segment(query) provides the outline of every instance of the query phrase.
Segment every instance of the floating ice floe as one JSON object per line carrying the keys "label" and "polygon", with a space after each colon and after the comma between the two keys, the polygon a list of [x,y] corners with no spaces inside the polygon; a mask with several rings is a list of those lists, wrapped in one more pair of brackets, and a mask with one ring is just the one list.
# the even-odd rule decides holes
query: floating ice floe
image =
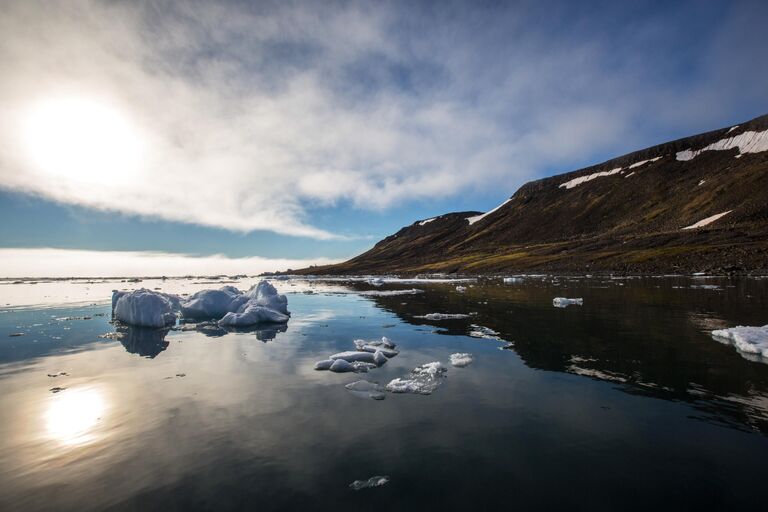
{"label": "floating ice floe", "polygon": [[583,305],[583,298],[569,298],[557,297],[553,299],[553,306],[561,308],[564,308],[570,305],[579,305],[579,306]]}
{"label": "floating ice floe", "polygon": [[472,337],[479,338],[491,339],[499,341],[504,341],[499,336],[499,332],[487,327],[480,325],[472,324],[469,331],[468,335]]}
{"label": "floating ice floe", "polygon": [[523,281],[523,279],[519,277],[506,277],[502,279],[505,284],[511,284],[518,283]]}
{"label": "floating ice floe", "polygon": [[447,371],[440,362],[430,362],[417,367],[405,378],[398,378],[394,379],[387,384],[386,390],[393,393],[408,393],[428,395],[432,393],[441,383],[444,375]]}
{"label": "floating ice floe", "polygon": [[450,355],[450,360],[451,364],[455,367],[465,367],[469,365],[473,362],[473,355],[469,353],[456,353]]}
{"label": "floating ice floe", "polygon": [[468,318],[471,316],[467,314],[461,314],[439,313],[431,313],[424,315],[418,315],[413,317],[436,321],[442,320],[459,319]]}
{"label": "floating ice floe", "polygon": [[460,286],[456,286],[456,291],[460,293],[466,292],[467,288],[464,286],[458,285]]}
{"label": "floating ice floe", "polygon": [[419,293],[423,293],[423,290],[412,288],[414,289],[392,290],[369,290],[356,292],[360,295],[367,296],[387,296],[410,295],[414,295]]}
{"label": "floating ice floe", "polygon": [[331,355],[328,359],[319,361],[314,366],[315,370],[328,370],[339,373],[346,372],[351,372],[364,373],[371,369],[379,367],[386,363],[389,357],[393,357],[397,355],[398,351],[394,349],[395,345],[387,338],[383,336],[381,340],[368,341],[362,340],[355,340],[354,343],[358,350],[341,352]]}
{"label": "floating ice floe", "polygon": [[374,353],[378,351],[382,352],[388,359],[398,355],[398,351],[394,349],[394,344],[389,341],[386,337],[382,337],[382,341],[368,341],[359,339],[354,341],[355,346],[358,351],[362,351]]}
{"label": "floating ice floe", "polygon": [[163,327],[174,324],[177,317],[174,303],[167,295],[142,288],[131,292],[123,292],[117,291],[113,292],[113,315],[116,320],[131,325],[149,327]]}
{"label": "floating ice floe", "polygon": [[374,476],[370,478],[365,480],[356,480],[349,485],[350,488],[356,491],[368,488],[372,488],[382,486],[388,483],[390,479],[388,476]]}
{"label": "floating ice floe", "polygon": [[742,326],[712,331],[711,334],[714,339],[721,342],[734,345],[737,350],[746,358],[763,362],[768,362],[768,325],[760,327]]}
{"label": "floating ice floe", "polygon": [[330,359],[335,360],[344,360],[351,363],[356,362],[363,362],[375,364],[377,366],[381,366],[387,362],[387,358],[381,350],[376,350],[375,352],[359,351],[348,351],[335,354],[330,356]]}
{"label": "floating ice floe", "polygon": [[371,382],[364,380],[359,380],[345,385],[345,388],[349,390],[353,395],[363,398],[369,398],[375,400],[381,400],[385,399],[384,389],[377,383]]}

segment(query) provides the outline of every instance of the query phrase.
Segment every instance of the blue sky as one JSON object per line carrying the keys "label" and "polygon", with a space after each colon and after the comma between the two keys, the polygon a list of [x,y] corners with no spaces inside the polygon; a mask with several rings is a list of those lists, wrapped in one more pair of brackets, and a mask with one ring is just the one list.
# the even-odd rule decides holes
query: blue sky
{"label": "blue sky", "polygon": [[75,1],[62,3],[10,2],[0,7],[0,106],[6,114],[0,122],[0,247],[136,251],[307,260],[348,258],[413,221],[451,211],[492,209],[528,180],[568,171],[664,141],[743,121],[768,112],[767,6],[762,2],[307,2],[160,3]]}

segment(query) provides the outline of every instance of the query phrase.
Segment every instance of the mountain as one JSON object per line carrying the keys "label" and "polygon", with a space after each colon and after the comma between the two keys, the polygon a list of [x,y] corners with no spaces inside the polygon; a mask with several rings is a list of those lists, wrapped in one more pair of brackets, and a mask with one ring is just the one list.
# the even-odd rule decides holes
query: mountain
{"label": "mountain", "polygon": [[391,273],[482,273],[548,271],[610,271],[643,273],[707,271],[729,273],[768,272],[768,114],[741,124],[669,142],[634,152],[590,167],[526,183],[504,203],[490,212],[457,212],[419,221],[378,242],[372,249],[342,264],[304,269],[300,273],[328,274]]}

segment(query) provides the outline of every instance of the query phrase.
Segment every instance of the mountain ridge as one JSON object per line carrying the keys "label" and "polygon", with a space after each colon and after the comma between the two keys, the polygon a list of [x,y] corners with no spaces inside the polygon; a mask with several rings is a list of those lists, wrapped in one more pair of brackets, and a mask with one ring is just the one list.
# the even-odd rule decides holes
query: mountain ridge
{"label": "mountain ridge", "polygon": [[379,242],[370,250],[343,263],[300,270],[301,274],[456,273],[472,274],[537,271],[610,271],[644,273],[709,271],[732,273],[768,272],[768,114],[746,122],[656,145],[577,170],[532,181],[521,186],[506,202],[490,212],[455,212],[414,222]]}

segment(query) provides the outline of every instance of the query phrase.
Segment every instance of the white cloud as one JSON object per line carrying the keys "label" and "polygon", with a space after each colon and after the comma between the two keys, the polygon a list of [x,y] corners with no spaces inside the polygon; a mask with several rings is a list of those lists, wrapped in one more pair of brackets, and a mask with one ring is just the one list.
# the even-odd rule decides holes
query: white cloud
{"label": "white cloud", "polygon": [[222,255],[202,256],[162,252],[122,251],[97,251],[42,248],[0,248],[0,268],[2,268],[2,277],[104,277],[218,275],[254,275],[264,272],[281,271],[335,263],[339,261],[325,258],[307,259],[287,259],[255,257],[231,258]]}
{"label": "white cloud", "polygon": [[[306,212],[309,206],[331,207],[342,200],[362,209],[386,209],[407,201],[465,193],[509,191],[553,166],[565,166],[616,146],[631,149],[638,136],[632,122],[654,110],[664,114],[666,103],[686,108],[668,89],[653,89],[655,60],[644,61],[640,52],[621,55],[622,68],[614,69],[614,47],[625,43],[632,49],[658,39],[658,32],[641,30],[628,42],[595,39],[588,27],[580,33],[537,31],[519,6],[498,14],[469,9],[465,12],[439,11],[437,18],[379,3],[328,6],[313,3],[247,6],[198,3],[171,5],[83,0],[58,3],[12,2],[2,7],[0,63],[0,186],[87,207],[242,231],[261,229],[328,240],[339,236],[315,227]],[[78,98],[109,106],[136,137],[139,150],[116,147],[109,154],[87,160],[102,173],[72,171],[72,162],[56,171],[40,168],[22,139],[29,108],[49,98]],[[73,121],[72,139],[99,139]],[[706,87],[690,97],[706,96]],[[37,141],[39,153],[49,149]]]}

